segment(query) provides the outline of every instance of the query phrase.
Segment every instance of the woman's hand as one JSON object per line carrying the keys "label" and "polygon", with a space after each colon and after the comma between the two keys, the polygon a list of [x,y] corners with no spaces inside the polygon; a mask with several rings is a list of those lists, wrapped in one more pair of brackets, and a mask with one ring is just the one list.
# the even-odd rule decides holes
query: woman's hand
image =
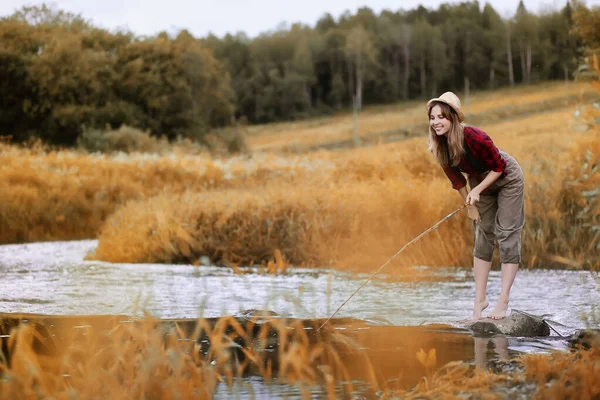
{"label": "woman's hand", "polygon": [[480,192],[477,188],[473,188],[468,194],[465,200],[467,204],[471,205],[475,205],[475,203],[479,201],[480,197]]}
{"label": "woman's hand", "polygon": [[468,217],[477,223],[480,222],[480,215],[478,211],[477,207],[473,206],[474,205],[470,205],[468,206],[467,207],[468,213]]}

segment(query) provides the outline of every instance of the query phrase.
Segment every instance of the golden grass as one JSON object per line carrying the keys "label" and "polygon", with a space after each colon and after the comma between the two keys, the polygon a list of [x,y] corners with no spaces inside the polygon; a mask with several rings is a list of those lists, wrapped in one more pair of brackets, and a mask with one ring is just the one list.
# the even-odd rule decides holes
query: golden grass
{"label": "golden grass", "polygon": [[[44,323],[44,316],[37,316],[11,329],[8,338],[0,338],[7,350],[7,360],[0,360],[0,399],[26,398],[83,399],[128,399],[135,398],[158,399],[212,399],[219,383],[230,385],[237,382],[243,384],[242,377],[250,375],[262,376],[267,382],[275,381],[298,387],[304,395],[310,394],[310,387],[320,384],[326,388],[329,398],[336,398],[336,383],[349,378],[341,358],[353,345],[343,334],[333,331],[328,325],[316,335],[304,329],[302,321],[289,322],[277,319],[257,326],[254,318],[243,325],[233,317],[223,317],[214,322],[200,319],[194,324],[193,331],[187,331],[176,323],[166,324],[149,316],[139,320],[120,322],[123,317],[101,316],[86,317],[66,318],[52,318],[52,324]],[[201,339],[210,344],[205,350],[197,339]],[[363,366],[368,369],[368,360],[363,359]],[[74,328],[74,321],[83,321]],[[345,390],[353,391],[351,383]]]}
{"label": "golden grass", "polygon": [[[197,264],[203,255],[214,262],[232,265],[273,262],[275,253],[280,255],[279,272],[284,264],[331,266],[342,269],[374,270],[404,244],[460,205],[460,199],[426,149],[426,137],[417,137],[390,144],[358,148],[341,152],[319,151],[301,156],[281,156],[261,153],[224,159],[173,153],[161,156],[142,154],[112,156],[0,146],[0,242],[7,243],[99,237],[99,246],[93,258],[110,261],[139,262],[187,262]],[[598,184],[599,133],[597,124],[584,133],[572,129],[584,123],[573,118],[573,106],[482,126],[499,147],[515,156],[525,171],[527,224],[523,235],[524,265],[530,267],[594,267],[599,263],[593,251],[599,240],[592,227],[598,224],[598,197],[589,194]],[[412,247],[391,265],[387,272],[402,271],[402,265],[470,265],[472,229],[464,213],[451,219]],[[492,107],[510,100],[512,106],[563,94],[562,83],[480,95]]]}
{"label": "golden grass", "polygon": [[595,347],[587,351],[579,351],[568,353],[562,353],[556,352],[550,355],[528,355],[521,358],[525,368],[524,379],[530,381],[537,382],[536,399],[562,399],[566,398],[589,399],[596,399],[600,397],[600,348]]}
{"label": "golden grass", "polygon": [[393,396],[409,399],[420,399],[424,398],[449,399],[465,396],[486,399],[520,398],[547,399],[597,399],[600,395],[600,348],[593,348],[587,351],[579,350],[568,352],[553,352],[549,354],[532,354],[520,356],[516,361],[523,366],[523,372],[510,373],[494,373],[484,369],[473,369],[463,362],[451,362],[424,377],[413,390],[389,390],[382,398],[397,398]]}
{"label": "golden grass", "polygon": [[[288,261],[296,265],[367,266],[382,260],[399,243],[423,231],[433,222],[443,216],[438,203],[418,208],[426,213],[425,218],[414,218],[411,214],[419,202],[418,194],[427,191],[439,192],[446,188],[439,182],[413,184],[414,192],[399,195],[405,187],[392,179],[381,183],[368,183],[339,185],[335,191],[325,188],[262,187],[254,190],[201,193],[167,194],[155,197],[142,203],[132,202],[116,211],[103,227],[94,258],[116,262],[181,262],[194,263],[199,257],[208,256],[213,262],[243,264],[267,262],[278,249]],[[437,259],[432,247],[429,260],[440,263],[448,262],[449,248]],[[454,221],[443,227],[436,235],[451,234],[450,228],[460,221]],[[440,251],[445,245],[434,247]],[[364,260],[357,259],[363,253]]]}
{"label": "golden grass", "polygon": [[[421,137],[392,144],[290,157],[263,154],[222,160],[184,154],[107,156],[0,145],[0,241],[6,243],[99,237],[99,247],[91,257],[110,261],[199,263],[201,256],[234,266],[262,262],[265,272],[282,273],[290,263],[372,271],[400,247],[461,204],[459,198],[426,150],[426,139]],[[199,323],[195,332],[186,332],[175,325],[166,331],[151,317],[141,324],[112,324],[109,329],[63,332],[58,352],[49,350],[33,325],[20,326],[1,344],[11,350],[11,362],[0,362],[0,398],[212,398],[218,383],[230,384],[247,372],[296,385],[308,396],[312,384],[324,385],[330,399],[339,395],[335,385],[350,376],[349,368],[361,368],[359,375],[377,388],[373,364],[368,359],[344,358],[342,352],[357,350],[356,343],[346,336],[333,333],[313,341],[302,327],[275,327],[284,343],[278,349],[278,365],[270,364],[262,347],[238,348],[233,337],[250,338],[250,331],[229,317],[212,326]],[[525,267],[598,268],[598,201],[600,144],[598,125],[590,125],[587,132],[576,132],[573,127],[587,123],[573,118],[573,107],[481,126],[501,148],[514,155],[525,171],[527,222],[523,237]],[[464,392],[484,398],[502,398],[498,387],[537,383],[535,398],[598,398],[600,394],[600,352],[596,347],[588,351],[522,356],[523,374],[505,375],[476,370],[459,361],[438,367],[435,350],[405,355],[422,363],[426,375],[413,389],[383,387],[382,398],[453,398]],[[470,265],[472,232],[465,214],[452,218],[413,247],[388,267],[387,273],[406,274],[405,265]],[[483,94],[479,104],[473,95],[472,112],[485,112],[485,103],[494,108],[564,95],[564,86],[559,85]],[[420,105],[397,121],[394,108],[374,110],[368,125],[378,131],[423,116]],[[211,353],[203,359],[193,339],[202,329],[210,337]],[[319,134],[297,129],[310,143]],[[586,106],[587,120],[596,118],[599,111]],[[284,129],[285,125],[264,128],[265,144],[272,129]],[[343,118],[330,124],[335,140],[335,127],[344,125]],[[260,342],[268,342],[268,331],[259,331]],[[390,359],[377,363],[383,368],[398,362]],[[244,355],[243,360],[232,358],[232,348]]]}
{"label": "golden grass", "polygon": [[302,165],[303,159],[288,161],[276,156],[264,155],[257,159],[236,158],[222,161],[205,155],[193,156],[175,153],[162,156],[148,154],[120,155],[107,155],[89,154],[72,151],[49,151],[40,147],[24,148],[0,144],[0,243],[15,243],[39,241],[79,239],[95,237],[101,224],[120,205],[130,200],[148,198],[166,191],[170,193],[180,193],[187,190],[204,191],[226,188],[250,186],[292,171],[297,175],[302,175],[303,169],[312,167]]}
{"label": "golden grass", "polygon": [[[267,262],[277,250],[293,264],[332,266],[342,269],[373,269],[393,254],[404,244],[460,205],[460,200],[426,150],[422,139],[415,138],[400,143],[356,149],[348,152],[314,154],[314,158],[330,165],[300,178],[284,174],[280,179],[271,179],[258,186],[198,193],[192,190],[179,195],[165,193],[152,199],[129,203],[110,216],[99,236],[99,246],[94,257],[102,260],[128,262],[195,262],[199,257],[208,256],[212,261],[227,264]],[[569,266],[593,268],[597,259],[592,253],[597,242],[590,224],[597,220],[597,196],[586,198],[585,193],[597,186],[600,178],[596,167],[600,153],[598,132],[574,133],[568,123],[573,110],[566,109],[553,113],[494,125],[487,129],[499,146],[515,156],[522,166],[526,176],[526,197],[527,223],[523,236],[525,266],[534,267]],[[395,262],[395,266],[420,264],[439,265],[469,265],[472,230],[465,215],[455,217],[418,243]],[[578,215],[587,208],[588,216]]]}
{"label": "golden grass", "polygon": [[[68,399],[75,398],[124,399],[137,398],[160,399],[194,398],[201,399],[213,398],[219,384],[244,386],[244,377],[260,376],[268,383],[276,382],[295,386],[308,399],[315,390],[330,399],[351,397],[357,380],[367,383],[369,392],[379,398],[423,398],[448,399],[463,396],[496,399],[525,394],[537,399],[560,398],[596,399],[600,395],[600,348],[578,349],[568,352],[555,351],[550,354],[524,355],[511,362],[520,367],[508,372],[493,373],[461,361],[443,361],[458,355],[452,339],[439,333],[414,330],[391,337],[385,335],[387,327],[357,330],[357,336],[329,325],[319,332],[305,327],[317,327],[320,321],[309,321],[262,318],[244,321],[231,317],[196,321],[156,320],[149,316],[134,320],[119,316],[58,317],[24,316],[28,323],[16,321],[17,315],[0,320],[0,331],[9,337],[0,337],[4,359],[0,359],[0,399],[41,398]],[[433,341],[443,347],[412,350]],[[396,346],[385,354],[372,351],[368,348],[390,349],[390,345]],[[421,379],[413,380],[414,374],[422,374]]]}
{"label": "golden grass", "polygon": [[[278,123],[259,126],[249,128],[248,141],[249,146],[255,151],[272,149],[301,147],[335,141],[352,139],[353,129],[353,118],[351,113],[343,113],[330,117],[321,117],[305,121]],[[591,86],[572,82],[566,88],[564,83],[558,82],[550,82],[512,88],[507,88],[494,91],[486,91],[473,93],[470,98],[468,104],[464,104],[466,114],[479,114],[492,110],[532,103],[545,102],[562,97],[575,96],[580,94],[582,90],[586,92],[592,91]],[[401,128],[412,127],[415,135],[421,134],[427,130],[427,118],[424,105],[426,101],[413,101],[389,106],[366,107],[360,114],[358,122],[358,135],[362,136]]]}

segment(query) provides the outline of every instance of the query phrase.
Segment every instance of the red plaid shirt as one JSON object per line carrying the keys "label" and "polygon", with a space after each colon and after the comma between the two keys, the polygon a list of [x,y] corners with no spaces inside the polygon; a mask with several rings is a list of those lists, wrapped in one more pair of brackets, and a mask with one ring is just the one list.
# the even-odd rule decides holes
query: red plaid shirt
{"label": "red plaid shirt", "polygon": [[[488,171],[502,172],[501,178],[506,176],[505,168],[507,163],[501,156],[498,149],[494,144],[491,138],[483,131],[474,127],[464,126],[464,141],[466,146],[468,146],[473,156],[479,163],[484,168]],[[467,161],[464,154],[459,163],[456,167],[447,166],[443,166],[444,171],[450,180],[453,188],[457,190],[466,186],[467,182],[465,177],[462,173],[466,173],[469,177],[480,174],[476,168]]]}

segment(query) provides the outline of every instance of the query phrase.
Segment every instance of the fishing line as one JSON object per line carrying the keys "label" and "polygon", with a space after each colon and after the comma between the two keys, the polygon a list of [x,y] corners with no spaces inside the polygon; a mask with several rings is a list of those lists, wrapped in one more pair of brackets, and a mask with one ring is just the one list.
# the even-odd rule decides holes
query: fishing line
{"label": "fishing line", "polygon": [[346,299],[335,311],[317,330],[318,331],[332,318],[333,318],[338,311],[351,300],[357,292],[361,289],[376,275],[388,264],[407,247],[438,227],[442,223],[463,209],[469,204],[465,203],[460,207],[453,211],[416,237],[406,244],[376,270],[365,282],[354,291],[351,296]]}

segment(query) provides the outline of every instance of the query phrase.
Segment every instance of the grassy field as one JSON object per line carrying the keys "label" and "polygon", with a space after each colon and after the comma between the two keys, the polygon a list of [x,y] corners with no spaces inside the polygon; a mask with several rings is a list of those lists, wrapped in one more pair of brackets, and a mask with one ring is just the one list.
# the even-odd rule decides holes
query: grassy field
{"label": "grassy field", "polygon": [[[250,128],[249,138],[252,154],[222,159],[178,150],[168,154],[99,155],[73,151],[52,151],[39,146],[27,148],[0,144],[0,243],[99,238],[98,248],[89,258],[111,261],[203,264],[205,259],[234,268],[255,263],[265,265],[264,272],[283,273],[288,265],[327,266],[352,271],[372,271],[411,239],[462,204],[428,151],[425,135],[426,117],[421,102],[365,110],[360,117],[360,132],[363,136],[405,127],[415,132],[400,141],[340,150],[305,150],[314,145],[346,140],[351,128],[351,115]],[[598,268],[598,189],[600,182],[600,126],[594,122],[599,112],[589,101],[591,86],[555,83],[472,95],[467,106],[468,118],[487,132],[499,147],[516,157],[525,172],[527,224],[523,235],[524,267]],[[197,349],[177,327],[166,333],[149,317],[145,324],[125,324],[81,338],[65,337],[60,357],[46,357],[33,345],[39,339],[30,324],[12,330],[10,338],[0,337],[3,346],[12,351],[12,363],[0,362],[0,398],[146,397],[167,398],[188,397],[211,398],[220,382],[231,383],[237,376],[231,366],[232,332],[244,335],[228,318],[211,332],[216,363],[198,359]],[[381,398],[443,398],[465,393],[496,399],[506,393],[490,391],[494,387],[524,386],[535,398],[595,398],[600,394],[598,346],[589,351],[525,356],[519,360],[523,372],[509,375],[470,368],[466,363],[437,364],[435,350],[405,356],[417,359],[427,371],[421,382],[408,392],[402,387],[380,387]],[[331,399],[336,397],[334,384],[347,378],[345,365],[364,365],[364,376],[374,376],[371,363],[342,363],[336,345],[353,346],[339,332],[311,345],[299,329],[278,354],[284,362],[277,373],[266,367],[260,355],[248,351],[244,367],[253,366],[268,381],[273,378],[298,386],[309,396],[309,385],[323,383]],[[413,264],[471,266],[472,227],[464,212],[452,218],[397,258],[386,272],[405,277]],[[289,154],[290,144],[304,150],[299,154]]]}
{"label": "grassy field", "polygon": [[[545,112],[545,106],[559,100],[575,105],[578,97],[584,94],[594,93],[593,88],[588,84],[552,82],[519,87],[473,93],[467,101],[458,93],[464,103],[463,107],[467,118],[486,114],[487,119],[494,120],[502,116],[507,117],[511,115],[503,115],[503,111],[521,110],[533,107],[532,112]],[[351,113],[342,113],[338,115],[313,119],[306,121],[281,123],[250,127],[248,137],[250,147],[255,151],[285,148],[300,148],[338,141],[352,139],[353,118]],[[367,108],[360,115],[358,123],[358,136],[363,137],[391,131],[403,127],[416,135],[427,133],[427,119],[424,106],[426,101],[413,101],[394,105]]]}
{"label": "grassy field", "polygon": [[[97,237],[100,243],[92,259],[129,262],[197,263],[207,257],[213,262],[233,266],[273,262],[277,253],[284,264],[330,266],[341,269],[370,270],[396,252],[398,248],[460,205],[460,199],[428,152],[426,136],[413,136],[397,142],[333,151],[320,150],[301,154],[286,154],[279,151],[259,151],[261,141],[276,134],[288,143],[299,140],[314,144],[352,118],[344,114],[335,118],[255,128],[258,132],[248,137],[254,153],[224,159],[178,151],[170,154],[97,155],[73,151],[49,151],[40,147],[22,148],[0,145],[0,242],[5,243],[92,238]],[[542,84],[521,89],[509,89],[472,96],[468,106],[474,113],[495,110],[499,115],[516,108],[534,110],[525,114],[502,119],[487,115],[488,122],[476,125],[485,130],[500,148],[517,158],[526,175],[527,224],[524,233],[524,267],[591,267],[598,264],[592,248],[597,245],[597,197],[599,148],[598,125],[585,125],[589,119],[574,114],[597,111],[586,101],[544,109],[539,100],[565,97],[565,84]],[[397,261],[397,265],[470,265],[472,229],[465,214],[456,216],[408,250]],[[378,108],[361,113],[361,125],[381,129],[426,118],[422,105],[410,104],[404,112],[400,106]],[[583,84],[571,84],[569,90],[582,96],[594,89]]]}

